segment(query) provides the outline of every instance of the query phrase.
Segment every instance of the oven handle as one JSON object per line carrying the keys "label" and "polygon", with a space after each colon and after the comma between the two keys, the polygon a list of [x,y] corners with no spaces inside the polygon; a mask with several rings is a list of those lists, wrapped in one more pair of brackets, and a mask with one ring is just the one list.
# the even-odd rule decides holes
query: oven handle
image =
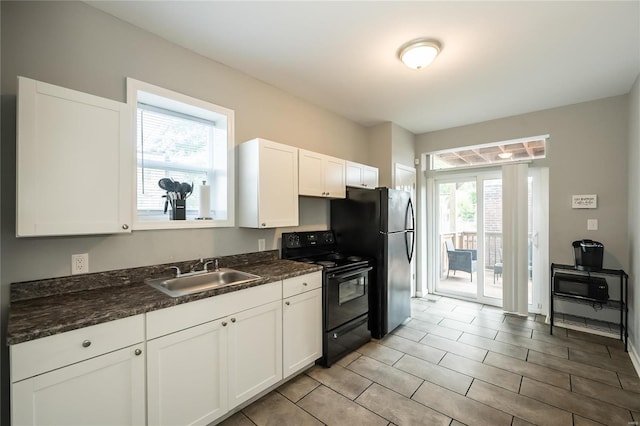
{"label": "oven handle", "polygon": [[365,272],[371,271],[374,267],[366,267],[368,268],[357,269],[359,270],[347,272],[343,274],[340,275],[332,274],[327,277],[331,279],[335,279],[339,282],[346,281],[346,279],[355,276],[359,275]]}

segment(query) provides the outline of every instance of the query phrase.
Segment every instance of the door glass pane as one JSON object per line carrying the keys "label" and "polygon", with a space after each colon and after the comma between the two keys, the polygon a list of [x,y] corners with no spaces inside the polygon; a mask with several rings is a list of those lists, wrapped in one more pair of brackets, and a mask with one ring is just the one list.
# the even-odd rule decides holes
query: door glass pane
{"label": "door glass pane", "polygon": [[502,299],[503,246],[502,241],[502,179],[485,179],[483,184],[484,234],[484,263],[483,268],[485,275],[483,296],[498,299]]}
{"label": "door glass pane", "polygon": [[438,197],[438,220],[440,255],[439,263],[440,269],[436,290],[441,292],[466,295],[472,297],[477,296],[477,210],[477,196],[476,179],[472,180],[437,184]]}

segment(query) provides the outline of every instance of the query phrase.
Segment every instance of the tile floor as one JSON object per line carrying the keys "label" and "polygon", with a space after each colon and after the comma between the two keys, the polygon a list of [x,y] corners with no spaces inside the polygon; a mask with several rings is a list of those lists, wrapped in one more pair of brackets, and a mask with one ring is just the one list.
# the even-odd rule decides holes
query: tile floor
{"label": "tile floor", "polygon": [[498,308],[436,296],[412,300],[412,320],[381,340],[368,343],[327,369],[316,366],[222,422],[224,426],[239,425],[492,425],[637,425],[640,420],[640,381],[621,342],[613,339],[559,328],[551,336],[542,316],[532,315],[526,319],[503,315]]}

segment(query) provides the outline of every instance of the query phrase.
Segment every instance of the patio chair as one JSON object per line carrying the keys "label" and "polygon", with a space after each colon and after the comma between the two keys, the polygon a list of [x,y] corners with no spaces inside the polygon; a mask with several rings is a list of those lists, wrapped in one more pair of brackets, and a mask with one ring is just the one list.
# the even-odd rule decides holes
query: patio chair
{"label": "patio chair", "polygon": [[496,282],[496,276],[502,276],[503,270],[502,248],[498,248],[497,251],[497,260],[493,267],[494,273],[493,280],[493,284],[497,283]]}
{"label": "patio chair", "polygon": [[[497,276],[502,277],[503,269],[503,265],[502,248],[498,248],[497,255],[497,261],[494,265],[493,269],[494,271],[493,282],[495,285]],[[528,248],[528,273],[529,279],[532,279],[532,253],[531,244],[529,241]]]}
{"label": "patio chair", "polygon": [[476,270],[477,258],[477,250],[455,249],[452,241],[446,239],[445,243],[447,248],[448,258],[448,264],[447,279],[449,276],[449,271],[454,270],[454,274],[458,270],[470,273],[470,280],[472,283],[473,274]]}

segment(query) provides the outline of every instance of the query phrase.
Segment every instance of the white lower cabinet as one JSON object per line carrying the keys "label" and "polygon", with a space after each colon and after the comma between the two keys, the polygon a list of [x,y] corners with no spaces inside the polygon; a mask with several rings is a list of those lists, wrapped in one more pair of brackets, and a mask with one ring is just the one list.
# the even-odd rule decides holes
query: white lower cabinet
{"label": "white lower cabinet", "polygon": [[318,288],[283,300],[283,370],[284,378],[290,377],[322,356],[322,290]]}
{"label": "white lower cabinet", "polygon": [[[282,380],[282,301],[281,282],[278,282],[173,307],[147,314],[147,336],[161,336],[147,341],[147,379],[148,425],[206,425],[222,417],[230,410]],[[197,325],[190,323],[189,319],[201,322],[208,312],[211,317],[216,314],[225,316]],[[181,320],[183,329],[176,331],[174,325]]]}
{"label": "white lower cabinet", "polygon": [[241,404],[297,373],[320,357],[322,349],[322,307],[321,272],[309,274],[147,313],[140,315],[68,332],[11,346],[11,395],[12,425],[206,425],[216,421]]}
{"label": "white lower cabinet", "polygon": [[282,380],[282,312],[281,301],[277,301],[231,316],[229,330],[229,407],[234,407]]}
{"label": "white lower cabinet", "polygon": [[31,425],[145,425],[145,368],[143,324],[143,315],[132,317],[10,346],[12,383],[11,387],[12,425]]}
{"label": "white lower cabinet", "polygon": [[148,425],[205,425],[227,413],[227,348],[228,322],[223,318],[149,341],[147,345],[148,420]]}

